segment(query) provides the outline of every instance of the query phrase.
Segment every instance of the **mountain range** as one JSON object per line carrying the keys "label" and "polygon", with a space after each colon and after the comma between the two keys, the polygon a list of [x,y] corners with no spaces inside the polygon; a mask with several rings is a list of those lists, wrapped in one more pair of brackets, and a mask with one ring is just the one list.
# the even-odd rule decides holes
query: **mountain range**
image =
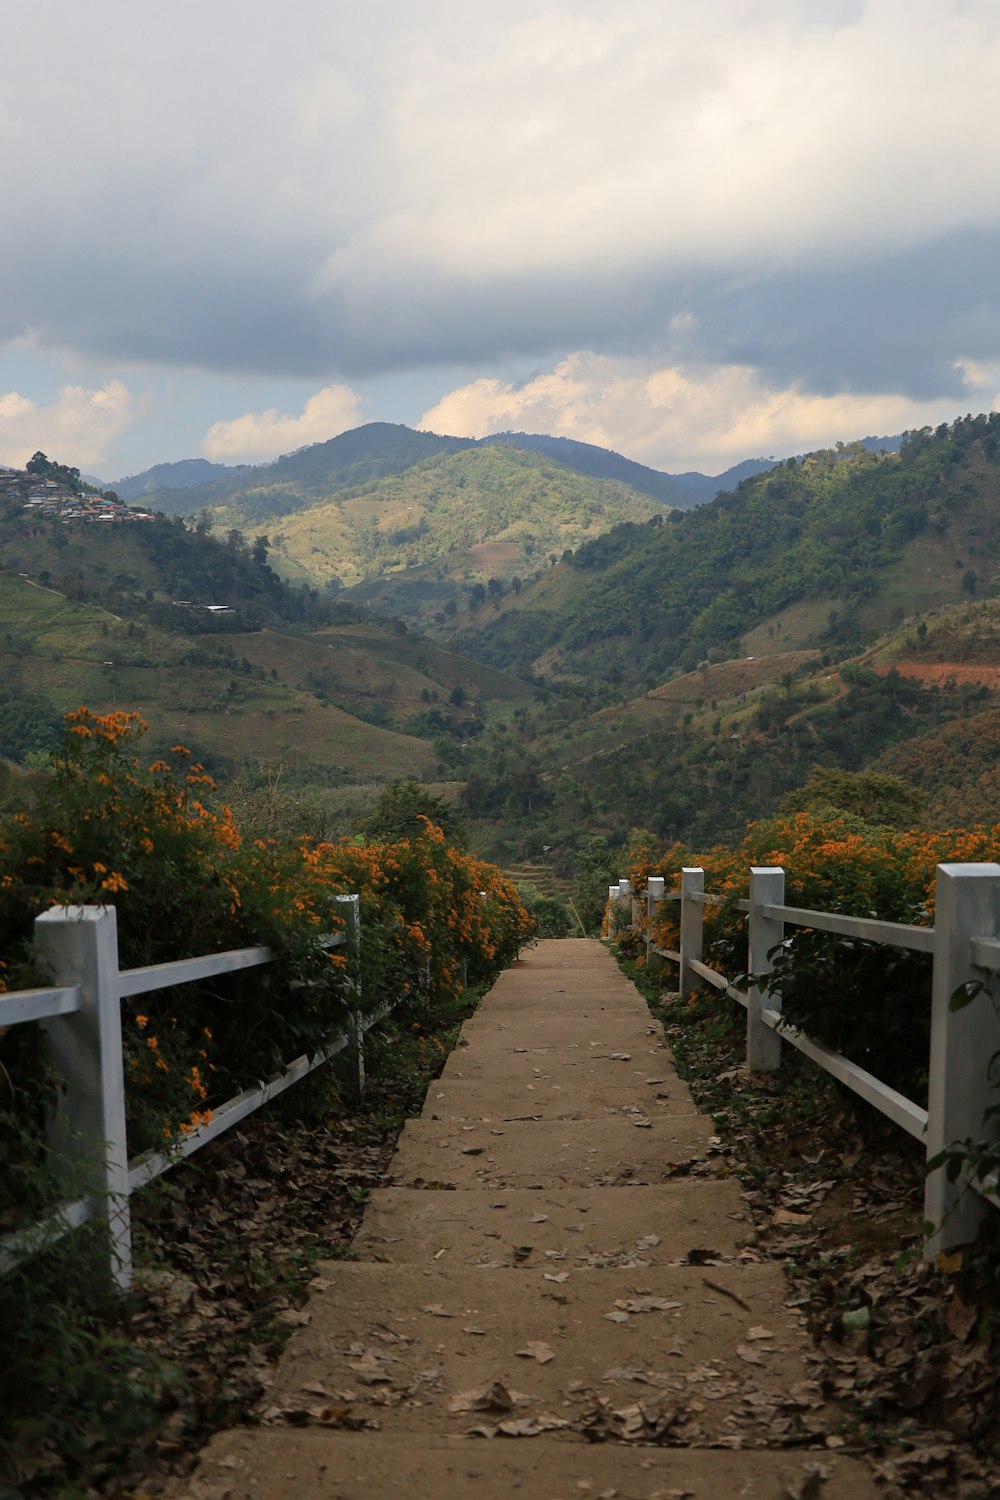
{"label": "mountain range", "polygon": [[561,437],[506,432],[479,439],[449,437],[375,421],[259,466],[231,468],[197,459],[157,465],[137,475],[125,477],[110,485],[126,502],[141,498],[168,514],[194,515],[204,509],[234,503],[246,496],[247,515],[260,506],[259,520],[271,512],[267,494],[285,497],[288,510],[403,471],[434,455],[496,443],[542,452],[569,470],[592,477],[617,480],[668,505],[682,507],[698,504],[753,473],[766,470],[774,460],[748,459],[713,478],[694,471],[676,475],[653,469],[598,446]]}
{"label": "mountain range", "polygon": [[[463,802],[477,845],[503,861],[550,844],[558,859],[595,831],[620,840],[632,825],[697,840],[738,835],[746,818],[765,815],[818,764],[893,770],[926,792],[931,821],[1000,816],[993,752],[1000,738],[1000,419],[995,413],[908,435],[897,445],[873,439],[771,465],[687,510],[608,473],[582,473],[553,457],[562,440],[470,442],[375,425],[261,469],[214,476],[196,526],[165,515],[144,525],[99,527],[27,513],[11,493],[0,521],[0,752],[18,763],[51,742],[60,711],[76,704],[141,709],[157,743],[185,742],[223,775],[274,775],[320,799],[334,823],[348,828],[384,780],[414,775]],[[294,493],[310,502],[274,512],[258,536],[247,536],[231,518]]]}

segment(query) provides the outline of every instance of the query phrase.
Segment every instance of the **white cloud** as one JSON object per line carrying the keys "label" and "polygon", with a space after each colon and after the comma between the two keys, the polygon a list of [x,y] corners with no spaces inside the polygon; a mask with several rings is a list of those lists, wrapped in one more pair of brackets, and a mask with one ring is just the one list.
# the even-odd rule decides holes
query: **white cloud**
{"label": "white cloud", "polygon": [[579,352],[519,386],[486,377],[450,392],[422,416],[419,427],[452,435],[478,437],[504,430],[548,433],[611,448],[639,461],[676,472],[694,468],[714,474],[749,456],[785,456],[870,435],[888,435],[954,418],[954,401],[917,402],[896,393],[818,395],[790,386],[779,390],[748,366],[730,365],[708,370],[689,370]]}
{"label": "white cloud", "polygon": [[820,264],[861,262],[948,231],[999,222],[1000,199],[981,190],[1000,173],[1000,135],[991,128],[988,102],[1000,88],[1000,21],[993,0],[963,4],[917,0],[872,0],[847,24],[833,24],[831,8],[802,3],[747,4],[737,0],[705,6],[637,0],[602,9],[577,2],[512,14],[502,27],[479,18],[473,33],[434,31],[399,78],[397,94],[380,100],[379,211],[336,248],[328,264],[329,285],[411,262],[463,277],[619,268],[642,274],[662,266],[766,269],[806,257]]}
{"label": "white cloud", "polygon": [[121,381],[112,380],[96,390],[77,385],[64,385],[51,405],[42,406],[12,390],[0,396],[0,454],[4,462],[21,467],[39,449],[56,461],[83,468],[95,468],[103,463],[117,441],[134,420],[134,406],[131,394]]}
{"label": "white cloud", "polygon": [[265,461],[307,445],[327,440],[359,424],[361,419],[359,396],[346,385],[330,385],[310,397],[300,415],[280,414],[276,408],[247,413],[233,420],[215,422],[203,440],[202,451],[211,460],[230,463],[247,463]]}

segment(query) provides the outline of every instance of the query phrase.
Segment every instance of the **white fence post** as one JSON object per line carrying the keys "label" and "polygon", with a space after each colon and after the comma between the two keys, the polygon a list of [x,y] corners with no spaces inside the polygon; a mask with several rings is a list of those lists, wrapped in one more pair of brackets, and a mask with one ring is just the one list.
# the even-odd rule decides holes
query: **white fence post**
{"label": "white fence post", "polygon": [[100,1196],[97,1213],[108,1225],[112,1258],[112,1275],[119,1288],[126,1291],[131,1283],[132,1264],[117,933],[115,907],[73,906],[51,909],[34,920],[35,946],[57,985],[80,986],[82,1001],[80,1012],[42,1021],[50,1052],[64,1082],[54,1131],[69,1152],[82,1151],[95,1162],[95,1185]]}
{"label": "white fence post", "polygon": [[618,886],[618,903],[626,909],[623,915],[623,925],[627,931],[631,931],[632,921],[632,889],[631,882],[627,879],[620,879]]}
{"label": "white fence post", "polygon": [[658,907],[664,896],[665,888],[665,881],[663,877],[648,877],[646,896],[647,912],[646,957],[646,971],[652,978],[661,971],[664,962],[653,952],[655,944],[652,930],[657,914]]}
{"label": "white fence post", "polygon": [[[928,1159],[957,1141],[998,1138],[998,1123],[995,1118],[984,1131],[984,1112],[990,1103],[998,1102],[990,1084],[989,1063],[1000,1047],[1000,1026],[990,993],[984,990],[960,1010],[949,1009],[953,994],[967,983],[984,982],[986,971],[972,966],[970,948],[972,938],[1000,938],[1000,864],[940,864],[937,869],[927,1134]],[[933,1226],[924,1253],[931,1260],[939,1251],[972,1241],[988,1206],[961,1177],[950,1183],[943,1167],[927,1175],[924,1217]]]}
{"label": "white fence post", "polygon": [[[626,916],[619,909],[632,901],[632,887],[629,879],[621,879],[617,885],[609,886],[608,942],[615,941],[620,927],[629,931],[633,920],[632,914],[633,907],[630,903],[628,910],[630,915]],[[624,918],[621,923],[617,920],[620,915]]]}
{"label": "white fence post", "polygon": [[[781,918],[766,917],[761,909],[765,905],[784,905],[785,874],[782,868],[752,867],[750,878],[749,948],[748,968],[751,976],[765,976],[771,971],[772,961],[769,955],[784,940],[784,922]],[[780,993],[767,993],[758,983],[751,983],[748,989],[747,1030],[747,1064],[751,1071],[773,1071],[781,1065],[781,1039],[779,1033],[763,1024],[760,1013],[763,1007],[781,1012],[782,1006]]]}
{"label": "white fence post", "polygon": [[358,1003],[352,1014],[348,1030],[351,1051],[355,1064],[359,1096],[365,1094],[366,1078],[364,1051],[364,1039],[365,1031],[360,1003],[362,996],[361,963],[361,927],[359,894],[337,896],[338,904],[347,907],[349,913],[350,929],[347,941],[353,959],[354,976],[350,981]]}
{"label": "white fence post", "polygon": [[703,953],[703,904],[694,898],[704,893],[705,875],[702,867],[683,867],[681,873],[680,937],[680,961],[678,983],[678,990],[681,996],[688,994],[700,985],[700,979],[691,966],[692,960],[701,962]]}

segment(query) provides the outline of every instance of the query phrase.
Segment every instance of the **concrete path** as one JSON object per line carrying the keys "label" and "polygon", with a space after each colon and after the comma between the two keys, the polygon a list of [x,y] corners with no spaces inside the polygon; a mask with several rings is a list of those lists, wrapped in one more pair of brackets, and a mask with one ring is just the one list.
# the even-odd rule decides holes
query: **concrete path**
{"label": "concrete path", "polygon": [[220,1434],[210,1443],[190,1490],[200,1500],[450,1500],[454,1497],[578,1500],[586,1495],[631,1500],[865,1500],[876,1492],[866,1467],[840,1452],[839,1414],[823,1401],[800,1316],[789,1306],[782,1270],[753,1251],[751,1222],[740,1192],[714,1153],[711,1121],[698,1114],[643,1000],[596,941],[542,941],[500,979],[468,1024],[417,1120],[406,1123],[394,1161],[391,1185],[372,1194],[351,1260],[323,1264],[306,1312],[283,1355],[258,1428]]}

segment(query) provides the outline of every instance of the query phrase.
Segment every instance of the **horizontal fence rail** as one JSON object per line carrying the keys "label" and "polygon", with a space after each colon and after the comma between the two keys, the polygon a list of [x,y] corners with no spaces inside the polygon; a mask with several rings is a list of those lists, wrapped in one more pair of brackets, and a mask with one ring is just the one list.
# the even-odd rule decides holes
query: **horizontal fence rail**
{"label": "horizontal fence rail", "polygon": [[114,907],[60,907],[44,913],[35,922],[36,949],[56,979],[69,981],[51,987],[0,995],[0,1028],[39,1020],[47,1032],[50,1054],[62,1076],[61,1113],[51,1132],[53,1142],[67,1150],[90,1152],[95,1172],[95,1193],[55,1207],[46,1219],[19,1232],[0,1236],[0,1274],[6,1273],[92,1219],[104,1219],[109,1231],[113,1279],[123,1291],[131,1285],[132,1270],[129,1196],[345,1050],[355,1051],[360,1086],[364,1083],[363,1039],[369,1030],[391,1012],[394,1003],[384,1003],[365,1016],[360,1013],[360,898],[353,893],[335,898],[348,912],[349,929],[319,938],[319,947],[327,950],[346,945],[354,953],[353,974],[348,983],[358,1005],[348,1029],[315,1056],[298,1056],[281,1074],[257,1082],[213,1110],[211,1119],[175,1140],[168,1149],[128,1160],[120,1000],[273,962],[271,948],[258,946],[121,971],[118,966],[117,915]]}
{"label": "horizontal fence rail", "polygon": [[[942,864],[937,867],[934,927],[925,927],[785,905],[783,869],[758,867],[749,870],[749,898],[731,903],[748,920],[749,976],[731,978],[703,961],[704,909],[725,904],[724,897],[704,891],[704,872],[699,866],[682,869],[680,890],[666,891],[664,877],[651,877],[642,903],[627,880],[609,887],[608,934],[612,942],[625,930],[645,930],[647,962],[676,963],[681,994],[704,982],[740,1003],[747,1011],[747,1063],[752,1071],[771,1071],[780,1065],[782,1042],[790,1044],[925,1146],[928,1162],[944,1150],[968,1140],[996,1139],[1000,1129],[995,1119],[984,1128],[987,1110],[996,1101],[989,1061],[1000,1053],[1000,1013],[996,1004],[1000,983],[1000,864]],[[786,944],[785,927],[813,929],[898,949],[930,954],[933,958],[928,1103],[926,1110],[845,1056],[810,1038],[783,1018],[780,989],[770,978],[774,954]],[[927,1257],[973,1240],[989,1203],[1000,1208],[1000,1182],[993,1180],[949,1179],[944,1166],[927,1172],[923,1217],[932,1228],[924,1245]],[[678,903],[679,951],[657,946],[651,930],[661,902]],[[952,1009],[952,997],[964,993],[968,1002]]]}

